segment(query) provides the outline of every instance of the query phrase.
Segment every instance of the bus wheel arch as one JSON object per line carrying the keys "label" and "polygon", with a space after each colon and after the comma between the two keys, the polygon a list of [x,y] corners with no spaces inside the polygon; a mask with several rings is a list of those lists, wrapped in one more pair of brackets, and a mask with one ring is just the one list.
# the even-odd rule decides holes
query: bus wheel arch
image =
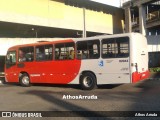
{"label": "bus wheel arch", "polygon": [[87,90],[91,90],[97,88],[97,78],[95,74],[93,73],[95,72],[89,71],[83,71],[80,76],[79,81],[80,84],[82,89]]}
{"label": "bus wheel arch", "polygon": [[30,78],[28,73],[26,72],[20,72],[19,77],[19,82],[22,86],[27,87],[29,87],[31,85],[30,82]]}

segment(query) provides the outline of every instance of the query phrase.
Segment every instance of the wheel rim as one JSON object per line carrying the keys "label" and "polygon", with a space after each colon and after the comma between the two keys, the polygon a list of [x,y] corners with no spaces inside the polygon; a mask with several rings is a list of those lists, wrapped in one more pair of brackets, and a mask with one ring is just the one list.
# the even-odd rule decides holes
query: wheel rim
{"label": "wheel rim", "polygon": [[83,84],[87,87],[91,87],[93,83],[93,79],[91,77],[87,76],[85,78],[84,76]]}
{"label": "wheel rim", "polygon": [[28,76],[24,76],[22,79],[22,83],[26,85],[30,84],[29,83],[29,77]]}

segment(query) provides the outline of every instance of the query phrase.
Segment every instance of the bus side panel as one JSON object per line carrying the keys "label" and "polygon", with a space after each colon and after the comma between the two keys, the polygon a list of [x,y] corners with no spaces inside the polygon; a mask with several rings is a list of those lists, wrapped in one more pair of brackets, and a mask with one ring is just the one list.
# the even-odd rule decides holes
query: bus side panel
{"label": "bus side panel", "polygon": [[77,75],[78,75],[80,68],[81,65],[81,61],[79,60],[60,60],[58,61],[59,60],[55,61],[41,62],[36,62],[35,70],[34,70],[31,72],[30,73],[32,83],[50,83],[63,84],[67,84],[74,80]]}
{"label": "bus side panel", "polygon": [[16,70],[16,65],[13,66],[9,68],[5,68],[5,76],[6,82],[19,82],[19,76],[18,71],[14,71]]}
{"label": "bus side panel", "polygon": [[32,83],[41,83],[42,82],[42,78],[40,77],[42,77],[40,73],[39,72],[40,67],[39,70],[37,66],[42,67],[44,69],[43,65],[38,64],[38,63],[34,61],[32,62],[25,62],[23,63],[25,67],[24,68],[20,68],[20,71],[18,72],[27,72],[29,75],[31,84]]}
{"label": "bus side panel", "polygon": [[[8,69],[6,67],[6,70],[5,70],[7,74],[6,75],[6,80],[9,82],[19,82],[19,77],[20,73],[28,73],[30,78],[30,82],[33,83],[31,82],[36,80],[35,79],[39,80],[40,78],[39,77],[35,75],[34,79],[33,77],[32,79],[31,73],[36,73],[32,71],[36,71],[35,67],[37,65],[33,62],[20,62],[22,63],[18,63],[12,67]],[[35,66],[33,66],[34,64]]]}
{"label": "bus side panel", "polygon": [[54,64],[56,67],[56,69],[54,69],[53,81],[51,82],[61,84],[67,84],[74,80],[78,74],[81,66],[81,62],[82,61],[78,60],[74,59],[76,60],[68,60],[62,61],[64,60],[55,61]]}
{"label": "bus side panel", "polygon": [[100,78],[98,79],[101,80],[96,83],[100,84],[107,84],[105,83],[109,84],[122,83],[129,83],[130,81],[129,63],[129,58],[117,58],[115,59],[104,59],[103,61],[103,65],[100,69],[102,70],[99,70],[103,73],[100,75],[99,74]]}
{"label": "bus side panel", "polygon": [[[87,60],[82,60],[81,67],[79,75],[81,75],[82,72],[86,71],[94,73],[97,79],[97,84],[108,84],[125,83],[130,83],[130,79],[129,66],[129,58],[121,58],[117,59],[103,59]],[[78,77],[70,84],[75,84],[79,83],[79,79]]]}

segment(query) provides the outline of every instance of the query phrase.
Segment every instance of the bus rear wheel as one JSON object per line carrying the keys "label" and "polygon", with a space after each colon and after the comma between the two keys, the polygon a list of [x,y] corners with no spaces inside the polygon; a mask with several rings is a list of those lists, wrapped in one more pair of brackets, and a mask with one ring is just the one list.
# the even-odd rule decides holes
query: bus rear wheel
{"label": "bus rear wheel", "polygon": [[27,73],[23,73],[20,77],[20,84],[25,87],[29,87],[30,85],[30,79]]}
{"label": "bus rear wheel", "polygon": [[95,77],[92,73],[88,72],[87,72],[83,74],[82,75],[80,81],[80,82],[82,89],[87,90],[91,90],[96,88],[97,86],[96,78]]}

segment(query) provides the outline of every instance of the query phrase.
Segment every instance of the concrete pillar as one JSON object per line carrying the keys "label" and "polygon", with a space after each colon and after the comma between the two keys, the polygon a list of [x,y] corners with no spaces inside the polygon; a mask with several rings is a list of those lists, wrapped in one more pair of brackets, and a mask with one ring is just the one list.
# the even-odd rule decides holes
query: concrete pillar
{"label": "concrete pillar", "polygon": [[87,9],[83,8],[83,38],[86,38],[87,34],[86,36],[86,10]]}
{"label": "concrete pillar", "polygon": [[132,32],[132,28],[131,19],[131,11],[130,7],[126,7],[128,8],[125,8],[125,32],[127,33]]}
{"label": "concrete pillar", "polygon": [[139,8],[139,27],[140,33],[141,33],[145,36],[146,36],[146,32],[147,34],[146,29],[146,10],[144,5],[140,5],[138,6]]}

